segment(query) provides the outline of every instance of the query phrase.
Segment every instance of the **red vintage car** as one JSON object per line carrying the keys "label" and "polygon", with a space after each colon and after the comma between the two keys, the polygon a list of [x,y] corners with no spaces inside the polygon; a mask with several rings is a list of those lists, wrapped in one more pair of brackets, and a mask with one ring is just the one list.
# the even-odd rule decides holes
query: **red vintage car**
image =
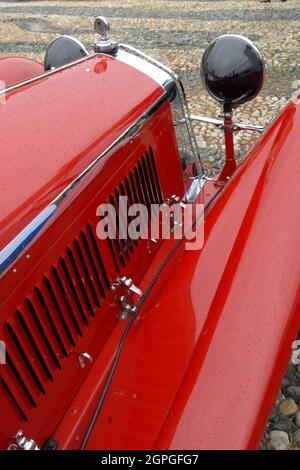
{"label": "red vintage car", "polygon": [[[209,45],[201,61],[201,75],[209,93],[224,107],[219,120],[190,114],[181,81],[173,71],[132,47],[114,42],[108,35],[109,23],[101,16],[94,23],[99,37],[91,54],[80,42],[66,35],[55,40],[47,50],[44,64],[21,58],[0,59],[1,172],[0,199],[1,238],[0,243],[1,300],[0,333],[3,360],[0,369],[0,448],[7,449],[256,449],[283,377],[300,324],[300,205],[300,109],[298,96],[266,128],[233,121],[233,109],[256,97],[262,87],[265,71],[263,57],[248,39],[234,35],[221,36]],[[192,127],[202,122],[217,126],[225,135],[226,157],[223,170],[215,177],[208,176],[199,152]],[[260,140],[239,165],[234,158],[233,133],[245,129],[261,132]],[[128,228],[135,220],[130,208],[136,205],[147,209],[138,214],[137,237]],[[160,234],[148,233],[154,218]],[[161,217],[161,208],[169,209],[170,218]],[[167,224],[170,236],[162,237],[160,232]],[[180,211],[174,216],[174,205]]]}

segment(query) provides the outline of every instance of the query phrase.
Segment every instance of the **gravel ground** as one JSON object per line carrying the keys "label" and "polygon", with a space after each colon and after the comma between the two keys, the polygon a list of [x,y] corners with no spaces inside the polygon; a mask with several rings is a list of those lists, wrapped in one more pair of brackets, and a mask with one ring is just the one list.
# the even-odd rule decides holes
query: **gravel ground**
{"label": "gravel ground", "polygon": [[[265,57],[267,68],[267,79],[261,95],[253,102],[240,108],[234,116],[239,120],[261,124],[266,123],[282,109],[293,92],[293,84],[300,79],[300,0],[289,0],[285,3],[274,0],[269,4],[261,4],[256,0],[186,0],[154,0],[74,1],[0,1],[0,55],[24,55],[42,60],[46,46],[58,34],[70,34],[76,36],[90,48],[95,38],[93,31],[93,18],[101,14],[111,18],[112,36],[118,40],[137,46],[176,70],[183,79],[192,112],[214,117],[219,114],[220,108],[206,93],[199,77],[199,65],[202,54],[208,43],[218,35],[231,32],[245,35],[254,41]],[[290,364],[284,379],[265,434],[261,443],[261,449],[300,449],[300,368]],[[196,128],[197,139],[207,167],[212,174],[218,171],[223,161],[224,145],[219,130],[203,125]],[[255,133],[241,132],[235,138],[238,157],[242,158],[259,137]]]}
{"label": "gravel ground", "polygon": [[296,366],[290,362],[284,378],[274,407],[268,422],[266,431],[261,442],[260,447],[261,449],[288,450],[300,450],[300,365]]}

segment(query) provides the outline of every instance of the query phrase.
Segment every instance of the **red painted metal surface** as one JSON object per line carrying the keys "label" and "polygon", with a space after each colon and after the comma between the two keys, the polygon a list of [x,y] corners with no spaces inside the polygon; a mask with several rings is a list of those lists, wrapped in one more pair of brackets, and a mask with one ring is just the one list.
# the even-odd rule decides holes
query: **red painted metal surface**
{"label": "red painted metal surface", "polygon": [[[81,446],[85,433],[106,381],[111,365],[124,330],[119,323],[114,330],[90,371],[84,383],[66,411],[64,418],[58,426],[53,435],[56,440],[58,440],[60,449],[77,449]],[[170,239],[159,243],[155,255],[151,260],[144,275],[140,280],[139,287],[145,292],[153,278],[170,252],[177,246],[178,240]],[[220,191],[220,186],[216,187],[213,183],[207,183],[204,190],[199,194],[198,203],[204,204],[210,200]],[[173,258],[162,278],[165,279],[174,266],[174,260],[181,256],[182,250],[178,249]],[[148,347],[144,350],[140,344],[141,349],[139,355],[147,354]],[[150,395],[153,388],[147,390]],[[149,301],[144,308],[148,309]],[[153,347],[157,347],[156,342]],[[141,425],[145,422],[142,420]],[[116,443],[116,446],[121,445]]]}
{"label": "red painted metal surface", "polygon": [[[112,384],[88,446],[96,449],[179,448],[253,448],[257,445],[290,354],[290,345],[300,325],[299,175],[299,145],[300,108],[291,104],[271,127],[206,212],[205,243],[200,252],[187,251],[182,243],[161,273],[128,336]],[[109,243],[95,239],[96,209],[99,204],[125,193],[140,202],[161,201],[173,194],[183,195],[182,177],[170,109],[167,101],[136,137],[124,141],[114,152],[104,157],[61,206],[52,223],[17,261],[0,282],[0,338],[6,341],[10,361],[0,369],[1,410],[0,445],[4,449],[20,427],[41,446],[50,435],[58,440],[60,448],[79,448],[126,324],[117,321],[119,307],[116,295],[110,291],[110,285],[121,272],[132,278],[144,291],[176,243],[172,240],[160,242],[149,250],[146,241]],[[15,106],[27,106],[33,98],[35,111],[28,118],[31,140],[28,152],[24,112],[18,124],[25,149],[8,160],[12,167],[3,175],[17,174],[8,183],[19,189],[1,217],[12,222],[5,233],[8,238],[77,176],[94,158],[163,92],[149,79],[109,57],[98,57],[11,94],[1,112],[10,119]],[[221,189],[207,182],[199,200],[208,202]],[[77,354],[83,350],[92,355],[95,363],[80,370]],[[119,98],[106,96],[112,79],[120,84]],[[8,126],[0,139],[9,137],[12,130]],[[70,118],[60,111],[60,101]],[[24,169],[24,155],[28,155],[28,166]],[[99,97],[99,110],[95,105],[95,96]],[[19,140],[12,148],[21,150]],[[40,112],[43,116],[42,129],[39,123]],[[38,183],[31,175],[41,175]],[[25,180],[18,170],[21,165]],[[25,204],[18,207],[20,197]],[[36,129],[41,133],[33,139]],[[36,204],[36,192],[41,196]]]}
{"label": "red painted metal surface", "polygon": [[109,56],[99,56],[88,59],[82,63],[41,79],[33,83],[6,94],[6,102],[0,106],[1,126],[0,142],[1,154],[6,156],[0,159],[1,184],[0,189],[0,200],[4,202],[0,209],[0,249],[8,243],[43,209],[57,196],[137,119],[164,91],[156,82],[133,68]]}
{"label": "red painted metal surface", "polygon": [[219,177],[219,182],[226,182],[230,178],[237,166],[235,158],[234,143],[234,138],[233,123],[232,118],[224,118],[224,129],[225,151],[225,161],[224,166]]}
{"label": "red painted metal surface", "polygon": [[[120,308],[117,295],[110,292],[110,286],[121,272],[133,277],[136,283],[147,276],[147,271],[160,245],[154,246],[149,254],[146,240],[117,242],[96,239],[95,230],[99,219],[96,215],[96,208],[105,201],[117,203],[119,195],[124,194],[135,201],[148,204],[152,201],[158,203],[175,192],[182,196],[184,191],[180,164],[169,105],[167,100],[136,137],[127,138],[119,147],[103,158],[61,205],[51,224],[44,228],[36,242],[31,244],[2,278],[0,285],[1,311],[0,326],[0,337],[6,343],[9,360],[0,370],[1,411],[0,446],[5,448],[16,431],[21,428],[29,435],[33,435],[40,446],[53,433],[92,367],[88,363],[85,369],[79,368],[78,355],[81,351],[88,352],[95,360],[100,353],[102,358],[107,350],[107,343],[117,347],[118,334],[124,330],[126,323],[117,323]],[[167,156],[170,151],[175,158],[171,168]],[[112,360],[113,350],[109,351],[108,361]],[[103,362],[103,377],[107,363]],[[102,377],[98,368],[98,381]],[[77,417],[73,408],[71,415]]]}
{"label": "red painted metal surface", "polygon": [[38,62],[31,59],[24,58],[20,57],[5,57],[0,59],[0,72],[1,90],[9,87],[18,83],[31,79],[44,73],[44,69],[43,65]]}
{"label": "red painted metal surface", "polygon": [[[300,257],[299,234],[300,222],[299,205],[300,145],[298,137],[300,121],[300,108],[291,104],[273,124],[238,170],[217,201],[207,212],[205,245],[200,252],[185,251],[181,246],[181,252],[167,265],[166,270],[153,290],[152,296],[132,328],[126,341],[113,382],[88,445],[88,449],[135,449],[139,448],[200,449],[251,449],[257,446],[290,356],[290,347],[300,325]],[[86,389],[79,397],[78,411],[89,397]],[[89,379],[92,384],[96,371],[91,371]],[[63,422],[57,435],[62,437]],[[76,440],[65,446],[76,447]],[[77,437],[80,442],[81,430]]]}

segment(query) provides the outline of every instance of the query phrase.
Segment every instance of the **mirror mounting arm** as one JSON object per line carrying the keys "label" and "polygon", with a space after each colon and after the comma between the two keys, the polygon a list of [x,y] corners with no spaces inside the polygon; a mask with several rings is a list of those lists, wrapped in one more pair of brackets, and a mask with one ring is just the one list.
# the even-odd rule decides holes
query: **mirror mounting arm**
{"label": "mirror mounting arm", "polygon": [[219,116],[224,118],[224,123],[223,128],[225,144],[225,162],[222,170],[219,176],[218,181],[222,182],[226,182],[230,177],[233,173],[237,166],[235,158],[234,144],[233,133],[234,135],[232,116],[232,110],[226,110],[225,105],[224,106],[224,112]]}
{"label": "mirror mounting arm", "polygon": [[221,173],[219,177],[219,181],[226,181],[231,175],[236,168],[236,164],[234,156],[234,145],[233,136],[234,132],[245,131],[251,131],[258,132],[261,134],[264,132],[267,126],[259,126],[251,124],[245,124],[232,121],[232,112],[227,111],[220,114],[223,120],[215,119],[203,116],[199,116],[191,114],[185,116],[185,118],[179,121],[175,122],[175,125],[183,124],[187,121],[194,122],[204,122],[204,123],[216,126],[219,129],[224,132],[226,155],[226,159],[225,164]]}
{"label": "mirror mounting arm", "polygon": [[225,110],[220,115],[224,120],[220,120],[203,116],[188,114],[182,119],[174,122],[175,126],[186,123],[187,121],[194,122],[203,122],[215,126],[219,129],[224,132],[226,155],[225,163],[219,178],[219,182],[226,182],[236,168],[236,163],[234,153],[234,143],[233,136],[234,132],[245,131],[254,131],[262,134],[265,130],[267,126],[259,126],[251,124],[243,124],[232,120],[232,110]]}
{"label": "mirror mounting arm", "polygon": [[[211,118],[204,116],[202,116],[191,114],[184,116],[186,117],[182,119],[174,122],[175,126],[183,124],[187,121],[194,122],[202,122],[208,124],[213,125],[222,130],[224,129],[224,121]],[[260,126],[252,124],[245,124],[238,122],[232,122],[233,132],[246,131],[251,131],[263,133],[268,125]]]}

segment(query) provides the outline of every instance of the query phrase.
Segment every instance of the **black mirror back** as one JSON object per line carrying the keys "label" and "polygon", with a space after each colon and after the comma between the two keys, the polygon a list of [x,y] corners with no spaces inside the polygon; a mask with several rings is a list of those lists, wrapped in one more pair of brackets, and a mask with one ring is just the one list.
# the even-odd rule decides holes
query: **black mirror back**
{"label": "black mirror back", "polygon": [[69,36],[61,36],[57,38],[49,45],[45,55],[44,64],[44,69],[49,71],[52,67],[57,68],[75,61],[81,59],[89,54],[86,48],[81,42],[76,39]]}
{"label": "black mirror back", "polygon": [[265,74],[265,66],[263,57],[251,41],[241,36],[231,34],[227,34],[217,38],[209,44],[203,56],[201,63],[201,77],[210,95],[219,102],[224,104],[224,108],[233,108],[252,100],[257,96],[263,86]]}

